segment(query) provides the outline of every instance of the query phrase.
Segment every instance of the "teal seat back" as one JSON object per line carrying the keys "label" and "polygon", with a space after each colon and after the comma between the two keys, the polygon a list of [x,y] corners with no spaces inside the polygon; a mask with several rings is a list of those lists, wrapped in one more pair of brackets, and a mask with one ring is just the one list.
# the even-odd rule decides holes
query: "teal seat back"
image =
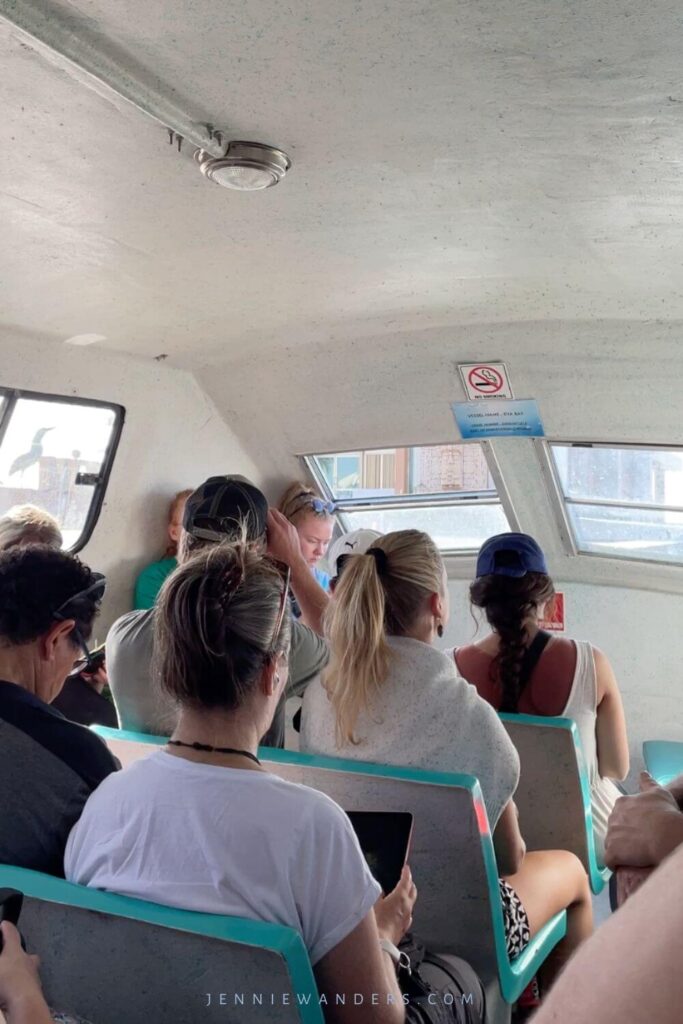
{"label": "teal seat back", "polygon": [[52,1009],[81,1016],[97,1024],[149,1024],[156,1021],[171,1021],[175,1024],[194,1024],[198,1021],[249,1024],[256,1020],[276,1024],[324,1024],[313,974],[300,934],[288,927],[243,919],[184,911],[79,886],[33,871],[0,865],[0,887],[12,887],[26,894],[19,924],[29,951],[41,955],[40,973],[45,996]]}
{"label": "teal seat back", "polygon": [[471,776],[381,765],[263,748],[258,752],[264,766],[289,781],[307,785],[326,793],[347,811],[409,811],[414,817],[414,830],[409,861],[419,894],[415,909],[413,927],[416,935],[435,951],[455,953],[467,960],[477,971],[487,992],[488,1022],[509,1021],[509,1005],[515,1001],[552,948],[566,933],[566,916],[564,911],[551,920],[513,963],[508,959],[495,853],[480,784]]}
{"label": "teal seat back", "polygon": [[597,859],[592,820],[590,786],[577,726],[571,719],[509,714],[500,714],[501,719],[520,756],[520,781],[515,797],[520,817],[520,828],[529,850],[563,849],[575,853],[587,871],[593,892],[597,894],[602,890],[610,873]]}
{"label": "teal seat back", "polygon": [[[263,747],[258,754],[264,766],[285,779],[323,791],[347,811],[409,811],[414,817],[414,831],[409,861],[419,894],[414,916],[414,933],[433,950],[459,954],[476,969],[486,989],[489,1006],[497,1009],[488,1016],[489,1021],[508,1021],[510,1004],[514,1001],[567,928],[564,912],[553,919],[511,965],[507,952],[495,854],[484,802],[478,781],[471,776],[426,771],[325,757]],[[95,727],[124,765],[150,752],[165,739]]]}
{"label": "teal seat back", "polygon": [[683,742],[650,740],[643,742],[642,748],[645,765],[648,771],[659,784],[665,786],[683,773]]}

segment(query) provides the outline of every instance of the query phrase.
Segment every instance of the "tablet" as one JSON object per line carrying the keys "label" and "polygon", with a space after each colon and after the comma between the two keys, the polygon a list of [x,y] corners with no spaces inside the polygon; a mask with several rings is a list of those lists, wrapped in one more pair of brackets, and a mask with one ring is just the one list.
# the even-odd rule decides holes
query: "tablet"
{"label": "tablet", "polygon": [[407,862],[412,834],[413,822],[412,814],[405,812],[347,812],[371,872],[382,888],[385,895],[392,891],[398,883],[402,869]]}

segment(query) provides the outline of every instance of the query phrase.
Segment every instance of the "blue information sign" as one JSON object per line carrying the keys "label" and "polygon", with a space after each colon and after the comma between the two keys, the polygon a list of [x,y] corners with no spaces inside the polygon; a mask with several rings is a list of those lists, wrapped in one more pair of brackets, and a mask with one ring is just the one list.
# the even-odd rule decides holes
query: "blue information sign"
{"label": "blue information sign", "polygon": [[532,399],[522,400],[489,399],[470,402],[452,402],[452,410],[463,440],[510,436],[541,437],[545,436],[537,401]]}

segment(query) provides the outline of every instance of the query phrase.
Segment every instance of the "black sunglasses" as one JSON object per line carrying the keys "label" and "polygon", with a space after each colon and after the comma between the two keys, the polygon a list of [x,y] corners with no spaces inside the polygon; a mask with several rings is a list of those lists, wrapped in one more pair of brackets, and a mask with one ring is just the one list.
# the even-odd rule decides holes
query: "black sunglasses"
{"label": "black sunglasses", "polygon": [[[69,607],[90,596],[97,602],[102,600],[106,587],[106,577],[99,573],[93,573],[94,581],[90,586],[67,599],[53,614],[53,618],[58,621],[64,621],[77,616],[68,611]],[[78,626],[74,625],[72,632],[73,636],[84,655],[75,661],[70,675],[77,675],[90,666],[93,656]]]}

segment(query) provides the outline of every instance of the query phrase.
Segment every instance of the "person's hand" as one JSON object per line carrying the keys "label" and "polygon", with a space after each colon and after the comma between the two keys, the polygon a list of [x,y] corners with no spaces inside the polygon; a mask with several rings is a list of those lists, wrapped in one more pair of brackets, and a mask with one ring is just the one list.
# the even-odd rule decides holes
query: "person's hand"
{"label": "person's hand", "polygon": [[10,1013],[17,1007],[26,1008],[34,1003],[36,1007],[45,1006],[38,973],[39,960],[37,956],[29,955],[22,949],[19,934],[15,926],[7,921],[0,923],[3,947],[0,956],[0,1008]]}
{"label": "person's hand", "polygon": [[277,509],[269,508],[267,522],[267,552],[274,558],[292,567],[298,562],[302,560],[302,555],[299,537],[297,530]]}
{"label": "person's hand", "polygon": [[605,864],[612,869],[622,866],[637,867],[655,867],[674,849],[683,842],[683,816],[673,795],[666,789],[658,785],[647,772],[642,772],[640,778],[640,794],[617,799],[609,819],[605,847]]}
{"label": "person's hand", "polygon": [[102,666],[93,673],[81,672],[81,678],[91,686],[99,693],[101,694],[104,688],[108,683],[108,678],[105,666]]}
{"label": "person's hand", "polygon": [[417,897],[417,891],[408,865],[403,868],[399,882],[393,891],[386,896],[380,897],[374,905],[375,914],[380,938],[385,938],[397,946],[412,924],[412,913]]}

